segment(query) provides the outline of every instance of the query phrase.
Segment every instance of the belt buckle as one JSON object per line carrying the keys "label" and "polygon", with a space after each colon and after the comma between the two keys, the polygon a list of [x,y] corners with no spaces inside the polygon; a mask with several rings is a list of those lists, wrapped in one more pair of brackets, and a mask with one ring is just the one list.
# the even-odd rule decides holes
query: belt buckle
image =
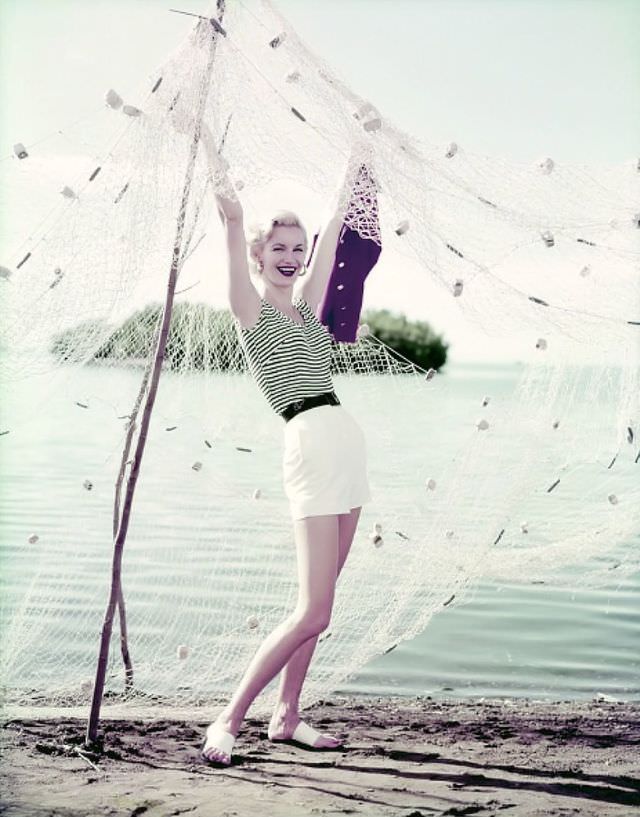
{"label": "belt buckle", "polygon": [[304,401],[305,400],[301,399],[296,401],[292,404],[294,411],[298,411],[302,408],[304,404]]}

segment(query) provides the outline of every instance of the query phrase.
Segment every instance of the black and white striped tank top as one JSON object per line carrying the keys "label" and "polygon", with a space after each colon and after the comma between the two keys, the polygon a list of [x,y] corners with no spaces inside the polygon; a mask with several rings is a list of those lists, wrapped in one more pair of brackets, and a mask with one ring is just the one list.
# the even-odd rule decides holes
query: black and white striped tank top
{"label": "black and white striped tank top", "polygon": [[304,325],[300,325],[262,298],[258,322],[250,328],[244,328],[237,322],[238,335],[252,373],[259,387],[274,410],[279,413],[288,405],[301,398],[315,396],[334,389],[330,373],[332,338],[328,331],[320,322],[304,299],[298,297],[292,300],[304,320]]}

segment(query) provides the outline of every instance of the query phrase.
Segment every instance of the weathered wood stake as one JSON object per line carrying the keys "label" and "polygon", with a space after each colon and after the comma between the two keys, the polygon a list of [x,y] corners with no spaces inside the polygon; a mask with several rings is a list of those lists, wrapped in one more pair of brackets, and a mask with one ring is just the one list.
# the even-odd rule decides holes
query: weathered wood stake
{"label": "weathered wood stake", "polygon": [[[210,54],[204,74],[194,130],[178,216],[170,271],[162,320],[147,397],[145,403],[136,448],[127,483],[123,509],[114,544],[111,589],[102,629],[99,653],[90,712],[84,745],[96,742],[99,718],[104,688],[112,627],[116,604],[121,596],[121,570],[123,549],[127,534],[133,500],[159,380],[167,342],[178,270],[180,264],[182,240],[187,206],[191,190],[194,169],[198,151],[202,118],[210,89],[217,38],[220,34],[220,23],[213,19],[209,21],[212,28]],[[217,0],[217,8],[220,21],[224,13],[225,0]]]}

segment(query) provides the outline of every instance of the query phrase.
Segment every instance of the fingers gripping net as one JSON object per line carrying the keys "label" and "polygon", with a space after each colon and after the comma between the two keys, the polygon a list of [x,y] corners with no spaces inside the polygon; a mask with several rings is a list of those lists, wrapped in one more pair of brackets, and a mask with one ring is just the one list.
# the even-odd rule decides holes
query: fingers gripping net
{"label": "fingers gripping net", "polygon": [[[321,637],[303,692],[303,706],[333,690],[377,655],[424,629],[434,613],[460,601],[481,575],[508,580],[558,579],[563,569],[580,566],[577,581],[599,583],[637,571],[639,385],[637,167],[559,167],[549,160],[527,166],[472,154],[457,145],[429,146],[401,132],[368,101],[355,95],[302,41],[270,5],[229,4],[220,34],[203,20],[139,93],[128,113],[115,101],[64,140],[57,137],[3,165],[4,191],[42,207],[39,224],[22,221],[3,237],[1,375],[8,399],[0,438],[9,485],[28,475],[32,489],[6,505],[3,669],[7,697],[22,701],[88,702],[110,575],[115,483],[131,466],[132,447],[159,331],[172,258],[178,279],[162,374],[125,549],[122,583],[135,683],[125,700],[203,705],[234,687],[261,639],[296,605],[297,585],[291,523],[281,484],[282,422],[271,414],[248,374],[230,313],[185,276],[201,251],[205,235],[220,229],[212,207],[214,189],[232,195],[229,179],[246,209],[274,181],[288,180],[329,201],[336,195],[338,168],[347,174],[336,200],[348,225],[401,259],[394,274],[401,279],[404,260],[451,295],[469,322],[508,341],[514,332],[526,332],[538,360],[516,372],[494,371],[491,382],[423,372],[369,333],[334,350],[335,389],[366,430],[373,493],[339,583],[330,627]],[[107,691],[120,696],[124,675],[114,626]],[[267,712],[274,697],[272,683],[255,704]],[[54,464],[41,453],[54,443],[61,454]]]}

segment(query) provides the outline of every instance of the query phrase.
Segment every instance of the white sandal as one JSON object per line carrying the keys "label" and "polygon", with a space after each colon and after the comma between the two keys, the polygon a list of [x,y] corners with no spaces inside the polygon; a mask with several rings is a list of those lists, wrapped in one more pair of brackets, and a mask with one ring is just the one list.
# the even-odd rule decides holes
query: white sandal
{"label": "white sandal", "polygon": [[[222,765],[230,765],[232,750],[236,739],[234,735],[228,732],[218,725],[214,723],[209,725],[206,731],[206,735],[201,748],[201,755],[204,760],[211,763],[218,763]],[[226,753],[229,757],[229,763],[219,760],[208,758],[204,753],[206,748],[213,746],[220,751]]]}
{"label": "white sandal", "polygon": [[272,742],[276,742],[288,744],[318,751],[330,751],[344,748],[342,744],[333,747],[325,746],[316,746],[315,741],[323,734],[303,721],[300,720],[293,732],[291,738],[272,738]]}

